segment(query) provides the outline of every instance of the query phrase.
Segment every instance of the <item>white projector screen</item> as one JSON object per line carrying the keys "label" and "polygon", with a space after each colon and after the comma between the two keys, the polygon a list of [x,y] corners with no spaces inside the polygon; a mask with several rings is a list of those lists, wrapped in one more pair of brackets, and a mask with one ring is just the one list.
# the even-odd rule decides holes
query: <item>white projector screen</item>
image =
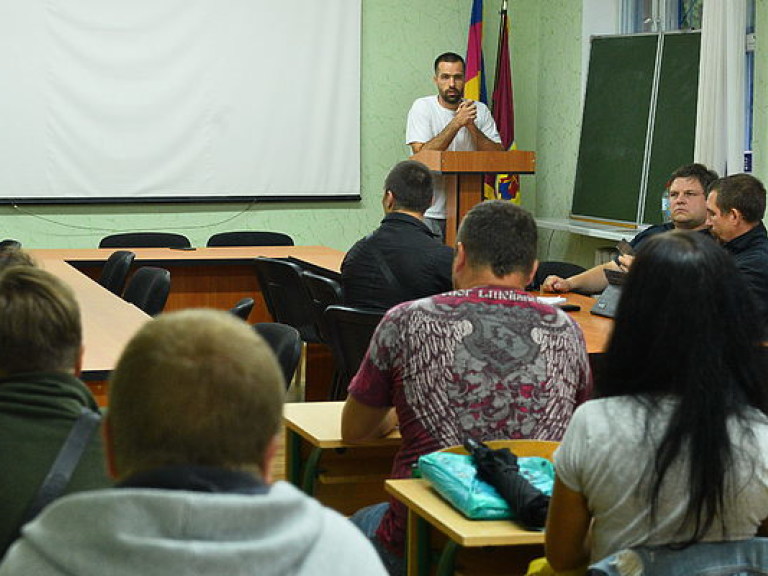
{"label": "white projector screen", "polygon": [[0,0],[0,202],[200,201],[204,200],[360,198],[360,44],[361,0]]}

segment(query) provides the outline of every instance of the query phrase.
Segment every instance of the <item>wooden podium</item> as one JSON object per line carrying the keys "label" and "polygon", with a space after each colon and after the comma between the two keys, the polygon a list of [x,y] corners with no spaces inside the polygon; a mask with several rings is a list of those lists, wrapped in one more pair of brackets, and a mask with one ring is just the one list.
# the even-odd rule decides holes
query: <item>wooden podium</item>
{"label": "wooden podium", "polygon": [[409,158],[425,164],[432,172],[442,172],[446,197],[446,207],[447,215],[445,244],[454,247],[459,223],[465,214],[475,205],[483,201],[484,173],[506,173],[529,174],[535,173],[535,153],[531,151],[484,152],[466,151],[458,152],[446,151],[423,150]]}

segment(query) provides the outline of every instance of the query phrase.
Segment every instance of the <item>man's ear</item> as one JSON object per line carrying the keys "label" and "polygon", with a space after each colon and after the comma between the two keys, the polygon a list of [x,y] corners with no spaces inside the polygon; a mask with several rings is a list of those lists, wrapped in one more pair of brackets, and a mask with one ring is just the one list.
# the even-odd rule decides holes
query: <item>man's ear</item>
{"label": "man's ear", "polygon": [[466,265],[466,252],[463,243],[457,241],[454,258],[454,269],[459,271],[464,269]]}
{"label": "man's ear", "polygon": [[103,416],[102,425],[102,436],[104,445],[106,460],[107,471],[110,477],[116,480],[119,476],[115,462],[113,446],[111,423],[108,413]]}
{"label": "man's ear", "polygon": [[276,434],[270,441],[265,450],[262,465],[262,479],[267,484],[271,484],[273,480],[272,475],[272,465],[277,452],[279,442]]}
{"label": "man's ear", "polygon": [[384,207],[385,212],[391,212],[394,208],[396,203],[394,195],[391,191],[385,190],[382,201],[383,209]]}
{"label": "man's ear", "polygon": [[73,368],[73,372],[75,376],[79,378],[81,376],[83,364],[84,354],[84,346],[81,345],[76,356],[75,360],[75,364]]}

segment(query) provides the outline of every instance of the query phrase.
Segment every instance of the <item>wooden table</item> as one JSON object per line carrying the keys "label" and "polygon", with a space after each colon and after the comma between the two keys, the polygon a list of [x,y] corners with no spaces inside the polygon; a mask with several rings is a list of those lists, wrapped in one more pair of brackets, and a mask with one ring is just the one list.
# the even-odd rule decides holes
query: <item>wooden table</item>
{"label": "wooden table", "polygon": [[595,298],[574,293],[558,294],[545,293],[540,295],[545,297],[564,296],[569,304],[575,304],[581,307],[579,311],[567,313],[580,325],[584,335],[587,351],[591,355],[605,352],[610,335],[613,328],[613,320],[606,317],[589,314],[596,301]]}
{"label": "wooden table", "polygon": [[[523,574],[529,560],[543,555],[544,532],[538,531],[527,531],[508,519],[491,521],[467,519],[436,493],[428,481],[424,479],[386,480],[386,491],[408,508],[408,535],[406,556],[409,576],[429,574],[431,569],[431,528],[435,529],[448,538],[453,545],[449,547],[438,565],[437,573],[453,573],[453,555],[456,545],[466,548],[495,547],[506,547],[515,546],[516,550],[503,550],[498,556],[502,556],[503,574]],[[495,558],[481,559],[480,555],[473,555],[466,560],[469,569],[461,573],[469,573],[483,564],[494,562]]]}
{"label": "wooden table", "polygon": [[[140,266],[161,266],[171,271],[171,290],[166,307],[166,311],[196,307],[206,307],[227,310],[243,297],[254,297],[257,303],[249,321],[255,322],[272,320],[262,299],[252,260],[258,257],[287,258],[295,261],[304,267],[320,271],[331,276],[339,276],[344,252],[321,246],[253,247],[217,247],[186,250],[163,248],[131,248],[136,255],[133,268]],[[98,277],[105,261],[116,249],[38,249],[28,251],[37,261],[62,260],[94,279]]]}
{"label": "wooden table", "polygon": [[[292,259],[306,268],[320,270],[329,275],[339,274],[344,252],[320,246],[293,246],[289,247],[223,247],[180,250],[161,248],[133,248],[136,258],[134,266],[149,265],[161,266],[171,270],[171,290],[166,311],[195,307],[206,307],[227,310],[242,297],[253,297],[257,303],[249,321],[272,321],[262,298],[252,262],[254,258],[261,256]],[[40,266],[54,273],[74,289],[82,310],[85,351],[83,379],[88,381],[102,404],[105,390],[103,382],[114,366],[125,344],[149,318],[144,313],[103,288],[95,282],[106,260],[115,249],[33,249],[28,251]],[[307,380],[319,383],[317,389],[325,394],[332,379],[333,365],[329,350],[319,345],[308,347]]]}
{"label": "wooden table", "polygon": [[327,505],[345,514],[350,514],[367,505],[385,501],[384,482],[390,475],[393,459],[401,443],[399,431],[395,430],[386,437],[362,444],[350,445],[341,440],[341,416],[344,402],[309,402],[285,404],[284,419],[286,430],[286,479]]}
{"label": "wooden table", "polygon": [[80,306],[82,319],[84,351],[82,379],[88,382],[104,381],[115,366],[126,342],[151,318],[140,309],[116,296],[62,260],[37,260],[41,267],[55,275],[74,290]]}

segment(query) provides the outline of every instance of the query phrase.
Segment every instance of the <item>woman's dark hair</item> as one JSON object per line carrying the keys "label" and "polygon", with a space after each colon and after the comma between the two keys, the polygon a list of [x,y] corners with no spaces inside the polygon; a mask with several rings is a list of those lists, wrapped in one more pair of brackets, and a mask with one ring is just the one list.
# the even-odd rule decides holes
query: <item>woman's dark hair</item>
{"label": "woman's dark hair", "polygon": [[762,327],[756,320],[755,308],[744,281],[727,253],[711,239],[697,232],[674,231],[651,238],[642,245],[633,263],[624,286],[615,321],[614,331],[595,384],[598,397],[634,396],[649,406],[649,419],[661,397],[672,397],[678,400],[656,452],[651,489],[652,519],[656,511],[662,483],[671,466],[681,457],[688,463],[688,491],[690,499],[683,526],[693,524],[694,532],[687,544],[698,541],[722,515],[727,473],[733,464],[734,452],[728,430],[728,418],[745,418],[749,406],[768,414],[768,397],[759,368]]}

